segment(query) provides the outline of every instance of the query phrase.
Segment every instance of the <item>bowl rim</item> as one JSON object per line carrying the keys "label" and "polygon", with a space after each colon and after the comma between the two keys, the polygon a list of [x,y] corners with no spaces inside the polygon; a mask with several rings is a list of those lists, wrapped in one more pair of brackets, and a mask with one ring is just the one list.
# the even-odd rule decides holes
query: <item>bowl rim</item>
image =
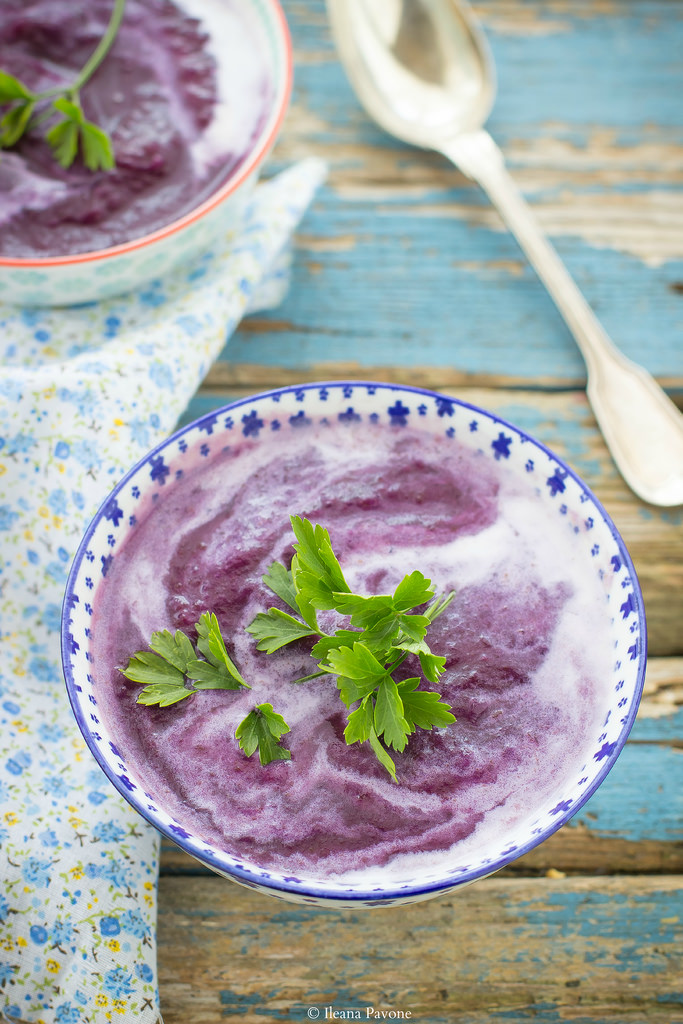
{"label": "bowl rim", "polygon": [[[62,610],[61,643],[62,662],[67,692],[73,713],[92,755],[118,792],[144,819],[185,852],[222,875],[248,887],[259,889],[299,902],[309,901],[332,905],[341,903],[375,905],[416,901],[448,892],[494,873],[538,846],[568,822],[586,803],[602,784],[621,754],[634,723],[643,691],[647,659],[647,630],[642,592],[632,559],[614,522],[592,490],[565,460],[533,435],[493,412],[459,398],[419,386],[357,379],[353,380],[327,380],[288,385],[240,398],[210,411],[182,426],[152,448],[131,467],[104,499],[90,521],[80,543],[69,571]],[[277,396],[321,389],[344,387],[374,389],[440,398],[480,415],[513,432],[545,453],[585,492],[609,530],[633,586],[640,639],[636,676],[632,699],[614,746],[590,784],[571,802],[571,807],[560,810],[550,826],[478,870],[466,869],[456,876],[443,874],[441,878],[412,885],[388,884],[386,888],[349,888],[350,884],[335,880],[336,887],[318,887],[313,879],[282,880],[273,876],[268,868],[248,867],[241,863],[226,865],[224,857],[239,862],[247,860],[195,837],[211,849],[198,849],[151,814],[141,798],[130,792],[103,757],[90,736],[91,728],[82,710],[69,658],[70,632],[69,617],[77,575],[90,540],[108,504],[152,457],[204,423],[249,404]]]}
{"label": "bowl rim", "polygon": [[177,233],[204,217],[235,192],[250,176],[268,154],[281,128],[290,100],[293,81],[293,54],[291,37],[288,25],[280,0],[261,0],[270,11],[272,23],[278,31],[278,40],[283,52],[283,73],[276,85],[275,104],[254,145],[249,151],[245,160],[217,191],[184,215],[153,231],[113,246],[69,255],[21,258],[0,256],[0,269],[42,269],[86,264],[124,255],[160,241]]}

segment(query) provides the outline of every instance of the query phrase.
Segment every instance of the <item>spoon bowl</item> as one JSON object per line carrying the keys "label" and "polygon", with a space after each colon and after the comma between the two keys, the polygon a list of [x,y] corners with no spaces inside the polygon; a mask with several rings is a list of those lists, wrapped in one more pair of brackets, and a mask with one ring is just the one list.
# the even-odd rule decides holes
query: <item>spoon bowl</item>
{"label": "spoon bowl", "polygon": [[465,0],[327,0],[331,25],[341,60],[358,98],[372,118],[390,134],[410,144],[442,152],[487,193],[547,289],[573,335],[587,365],[587,393],[598,424],[617,467],[632,490],[647,503],[664,506],[683,505],[683,416],[648,372],[624,356],[612,343],[510,178],[501,152],[484,127],[495,96],[494,65],[487,43]]}
{"label": "spoon bowl", "polygon": [[468,10],[457,11],[450,0],[418,0],[408,3],[397,0],[368,3],[364,0],[346,0],[329,4],[330,17],[341,57],[356,92],[368,112],[389,134],[421,148],[439,148],[440,141],[482,127],[490,112],[496,92],[494,63],[486,40]]}

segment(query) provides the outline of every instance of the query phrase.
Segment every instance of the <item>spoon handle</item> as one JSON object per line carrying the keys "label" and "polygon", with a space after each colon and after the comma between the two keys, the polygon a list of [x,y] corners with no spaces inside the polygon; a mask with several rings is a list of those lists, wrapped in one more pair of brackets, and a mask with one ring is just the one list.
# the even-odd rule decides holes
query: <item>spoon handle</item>
{"label": "spoon handle", "polygon": [[623,477],[637,495],[651,504],[670,506],[683,503],[683,416],[647,371],[624,356],[613,344],[554,249],[542,233],[535,218],[507,171],[501,151],[488,133],[481,130],[459,136],[441,146],[441,151],[486,192],[541,279],[573,334],[586,363],[588,378],[587,394],[606,442]]}

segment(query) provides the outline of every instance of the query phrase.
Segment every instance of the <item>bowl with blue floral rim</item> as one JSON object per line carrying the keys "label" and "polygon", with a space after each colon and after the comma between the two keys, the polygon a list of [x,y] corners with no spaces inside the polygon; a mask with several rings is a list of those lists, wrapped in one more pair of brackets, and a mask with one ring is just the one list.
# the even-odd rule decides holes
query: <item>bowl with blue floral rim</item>
{"label": "bowl with blue floral rim", "polygon": [[[544,841],[581,809],[606,778],[624,746],[636,715],[646,669],[646,628],[642,597],[632,561],[615,525],[593,493],[567,463],[526,432],[494,414],[453,397],[414,387],[364,381],[335,381],[287,387],[238,400],[187,425],[147,454],[114,488],[87,529],[71,569],[65,596],[62,629],[63,664],[68,693],[77,722],[94,757],[115,788],[159,831],[212,870],[243,885],[294,902],[324,905],[387,906],[419,901],[454,890],[498,870]],[[475,560],[516,546],[519,526],[531,509],[533,532],[528,607],[538,608],[538,579],[550,572],[560,605],[585,585],[597,608],[592,636],[578,630],[569,655],[544,642],[535,676],[546,695],[544,710],[529,714],[536,732],[552,731],[552,722],[573,721],[577,731],[569,754],[550,745],[531,763],[528,755],[505,776],[506,796],[499,807],[479,814],[472,788],[473,825],[469,833],[442,847],[430,839],[428,852],[417,849],[373,863],[371,851],[359,868],[334,869],[334,858],[321,870],[299,859],[271,861],[211,832],[182,803],[159,792],[112,712],[106,684],[99,677],[93,623],[128,549],[168,503],[177,500],[185,481],[200,472],[209,481],[212,464],[229,476],[234,455],[249,481],[249,462],[260,468],[274,455],[301,447],[302,439],[341,450],[391,451],[391,458],[414,458],[422,450],[439,452],[440,465],[457,474],[465,469],[471,482],[489,481],[495,510],[480,530],[479,510],[458,543],[465,577],[480,568]],[[433,732],[435,744],[443,732],[472,729],[465,695],[473,668],[450,681],[447,658],[444,689],[455,697],[457,723]],[[535,637],[529,636],[499,664],[500,702],[514,700],[504,689],[519,684],[516,666]],[[586,690],[581,651],[596,650],[596,676]],[[436,501],[444,468],[421,490],[420,502]],[[552,694],[552,676],[563,661],[568,679]],[[296,771],[295,729],[285,737],[293,757],[285,770]],[[359,484],[357,505],[371,508],[367,487]],[[452,795],[441,801],[447,809],[459,800],[456,777]],[[279,508],[275,484],[266,484],[274,508]],[[396,756],[399,780],[393,792],[399,793],[401,753]],[[587,712],[574,709],[585,699]],[[497,568],[489,579],[503,580]]]}

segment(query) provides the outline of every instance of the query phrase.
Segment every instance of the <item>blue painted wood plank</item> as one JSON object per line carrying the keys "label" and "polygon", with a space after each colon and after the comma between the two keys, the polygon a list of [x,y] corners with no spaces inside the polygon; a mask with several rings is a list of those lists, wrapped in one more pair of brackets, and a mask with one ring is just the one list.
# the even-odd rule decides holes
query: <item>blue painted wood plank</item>
{"label": "blue painted wood plank", "polygon": [[517,137],[520,129],[531,135],[547,132],[550,125],[560,124],[560,133],[581,145],[596,125],[619,129],[617,137],[624,145],[641,141],[649,126],[665,130],[670,139],[683,137],[680,106],[671,76],[681,75],[680,55],[683,44],[683,6],[674,2],[616,2],[607,13],[594,3],[567,4],[562,11],[538,0],[519,4],[516,13],[520,27],[526,14],[531,31],[514,31],[509,18],[507,31],[498,5],[484,1],[476,6],[492,48],[497,68],[499,89],[488,127],[504,143]]}
{"label": "blue painted wood plank", "polygon": [[[670,706],[668,713],[651,717],[641,716],[637,718],[631,734],[633,739],[643,743],[652,742],[670,744],[675,744],[681,750],[683,743],[683,708],[680,704]],[[679,782],[683,783],[683,754],[679,755],[680,764],[676,760],[673,764],[674,771],[680,776]]]}
{"label": "blue painted wood plank", "polygon": [[664,744],[629,741],[603,784],[572,820],[572,825],[582,823],[597,835],[636,841],[644,839],[681,842],[683,837],[683,752]]}
{"label": "blue painted wood plank", "polygon": [[405,1020],[475,1024],[524,1021],[638,1024],[672,1024],[683,1019],[683,998],[679,968],[681,948],[681,890],[675,879],[582,879],[546,880],[488,879],[442,899],[375,913],[287,906],[212,878],[162,879],[159,930],[161,948],[166,952],[161,975],[162,992],[183,994],[182,984],[201,971],[201,990],[182,1007],[173,999],[161,1004],[167,1024],[205,1024],[210,1020],[291,1020],[370,1019],[365,1008],[371,1006]]}
{"label": "blue painted wood plank", "polygon": [[[668,129],[680,140],[683,135],[678,97],[672,77],[681,74],[680,54],[683,43],[683,6],[675,0],[613,2],[608,13],[589,0],[559,7],[537,0],[526,0],[505,6],[497,0],[478,0],[475,8],[491,48],[498,80],[497,94],[488,127],[502,143],[519,138],[520,130],[535,138],[551,125],[567,125],[573,139],[585,142],[585,136],[596,124],[623,129],[622,140],[637,139],[657,126]],[[361,115],[337,62],[326,19],[324,0],[283,0],[299,60],[296,66],[294,103],[303,101],[327,124],[349,137],[363,131],[362,141],[387,140]]]}
{"label": "blue painted wood plank", "polygon": [[[359,366],[447,367],[461,374],[563,384],[584,379],[583,365],[568,332],[510,236],[481,222],[490,216],[485,198],[434,154],[422,154],[388,138],[360,110],[333,52],[322,3],[286,3],[299,56],[290,133],[297,137],[297,154],[305,147],[329,157],[333,175],[303,224],[290,295],[278,310],[259,318],[258,330],[239,331],[221,358],[231,363],[308,369],[346,360]],[[555,168],[551,182],[541,174],[531,203],[561,202],[566,189],[579,198],[627,199],[635,193],[680,188],[680,172],[660,166],[656,146],[683,144],[678,97],[683,91],[683,65],[675,59],[683,44],[683,5],[679,3],[616,4],[610,15],[593,16],[587,3],[558,10],[533,1],[510,9],[485,1],[477,7],[489,35],[499,71],[500,89],[489,127],[520,167]],[[556,233],[556,246],[606,327],[623,350],[665,381],[683,383],[681,349],[683,259],[679,255],[653,267],[627,252]],[[558,168],[548,146],[555,140],[592,154],[581,171]],[[272,168],[291,159],[287,125]],[[613,165],[621,148],[631,154],[618,174]],[[304,142],[297,132],[297,111],[305,111]],[[609,134],[608,152],[594,141],[596,133]],[[600,220],[600,202],[590,208]]]}
{"label": "blue painted wood plank", "polygon": [[[297,250],[290,293],[278,309],[258,317],[258,331],[240,329],[219,358],[229,363],[263,365],[305,371],[345,362],[361,369],[386,366],[448,368],[466,378],[569,384],[585,381],[585,368],[572,337],[544,289],[508,234],[477,228],[455,219],[420,214],[418,201],[387,202],[379,210],[363,203],[341,202],[326,188],[304,221],[303,230],[316,241],[316,252],[304,252],[305,242]],[[557,246],[587,299],[620,349],[665,382],[683,382],[683,359],[678,347],[683,316],[681,296],[671,286],[683,277],[683,260],[656,271],[621,253],[595,249],[577,240],[565,239]],[[353,238],[350,252],[319,251],[325,239]],[[449,196],[455,201],[462,193],[454,189]],[[479,204],[479,195],[466,201]]]}

